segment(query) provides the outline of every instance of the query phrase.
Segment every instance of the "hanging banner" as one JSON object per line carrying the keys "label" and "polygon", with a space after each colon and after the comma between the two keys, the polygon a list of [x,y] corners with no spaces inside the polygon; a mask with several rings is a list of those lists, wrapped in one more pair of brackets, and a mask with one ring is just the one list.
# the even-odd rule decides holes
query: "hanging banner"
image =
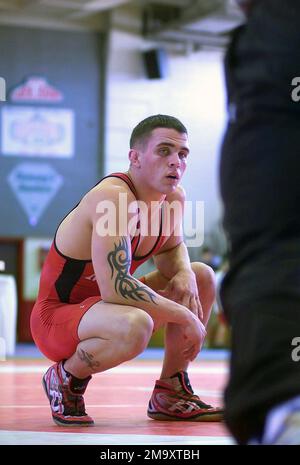
{"label": "hanging banner", "polygon": [[31,76],[26,79],[23,83],[17,86],[11,91],[9,95],[9,99],[14,102],[54,103],[62,102],[63,98],[63,95],[58,89],[51,85],[47,82],[46,78],[39,76]]}
{"label": "hanging banner", "polygon": [[8,156],[16,155],[19,156],[30,156],[70,158],[74,155],[74,111],[67,109],[53,109],[38,107],[3,106],[2,111],[2,119],[1,123],[2,135],[2,140],[1,151],[3,155]]}
{"label": "hanging banner", "polygon": [[8,182],[11,188],[24,210],[31,226],[36,226],[40,218],[45,210],[57,193],[63,183],[63,179],[61,175],[56,172],[50,165],[39,163],[27,163],[17,164],[8,177]]}

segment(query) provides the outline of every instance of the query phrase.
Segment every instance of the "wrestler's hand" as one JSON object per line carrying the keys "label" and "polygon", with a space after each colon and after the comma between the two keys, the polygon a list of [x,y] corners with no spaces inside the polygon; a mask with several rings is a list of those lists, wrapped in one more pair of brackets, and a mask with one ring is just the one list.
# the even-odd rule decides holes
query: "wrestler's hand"
{"label": "wrestler's hand", "polygon": [[158,290],[157,293],[164,297],[174,301],[188,308],[193,313],[201,320],[203,319],[203,313],[201,304],[198,293],[198,289],[195,275],[192,270],[182,270],[177,273],[174,277],[170,279],[166,287],[162,290]]}
{"label": "wrestler's hand", "polygon": [[193,314],[190,314],[191,318],[188,324],[182,328],[184,340],[185,340],[183,351],[184,358],[188,361],[193,361],[197,356],[201,349],[202,344],[206,335],[206,331],[204,326],[200,320]]}

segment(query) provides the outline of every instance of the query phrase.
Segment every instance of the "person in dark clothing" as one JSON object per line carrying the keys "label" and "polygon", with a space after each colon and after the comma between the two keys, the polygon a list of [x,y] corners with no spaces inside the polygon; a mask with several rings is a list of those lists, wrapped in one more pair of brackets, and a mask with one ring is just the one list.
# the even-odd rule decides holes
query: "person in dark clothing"
{"label": "person in dark clothing", "polygon": [[222,147],[220,166],[220,185],[224,208],[224,227],[228,237],[230,266],[221,286],[221,299],[224,310],[232,329],[232,350],[229,381],[225,393],[225,421],[239,444],[300,444],[300,366],[293,354],[295,339],[300,333],[300,137],[299,133],[300,107],[295,86],[300,80],[294,79],[300,75],[300,2],[292,0],[260,0],[252,1],[239,1],[248,15],[247,21],[234,32],[225,60],[225,69],[229,108],[229,121]]}

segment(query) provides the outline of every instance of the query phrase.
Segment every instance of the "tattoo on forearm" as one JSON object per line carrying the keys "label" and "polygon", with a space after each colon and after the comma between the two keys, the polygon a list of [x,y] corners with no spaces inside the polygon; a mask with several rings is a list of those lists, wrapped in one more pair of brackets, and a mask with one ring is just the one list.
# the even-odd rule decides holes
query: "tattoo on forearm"
{"label": "tattoo on forearm", "polygon": [[125,238],[121,238],[119,245],[115,244],[114,250],[109,253],[107,257],[111,270],[111,279],[115,278],[115,287],[116,293],[127,299],[130,298],[137,301],[142,301],[155,303],[155,294],[148,291],[149,290],[129,274],[130,270],[131,260],[126,239]]}
{"label": "tattoo on forearm", "polygon": [[94,360],[94,356],[91,354],[81,349],[79,349],[78,354],[79,359],[84,362],[92,369],[94,369],[100,366],[100,364],[98,361]]}

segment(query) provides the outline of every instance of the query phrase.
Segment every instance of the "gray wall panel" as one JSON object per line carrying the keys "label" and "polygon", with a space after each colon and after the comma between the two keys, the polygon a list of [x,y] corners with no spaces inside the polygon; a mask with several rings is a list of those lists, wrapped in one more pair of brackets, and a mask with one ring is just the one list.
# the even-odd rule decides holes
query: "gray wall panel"
{"label": "gray wall panel", "polygon": [[[83,194],[93,186],[102,175],[100,155],[102,152],[99,128],[104,125],[100,118],[102,104],[100,95],[103,57],[105,40],[101,33],[57,31],[0,26],[0,74],[6,81],[8,95],[11,88],[21,83],[24,78],[34,75],[44,76],[50,84],[59,89],[64,95],[64,99],[61,103],[49,104],[15,103],[8,101],[0,104],[0,113],[4,105],[23,106],[40,106],[50,108],[65,108],[73,110],[75,115],[75,142],[74,157],[62,159],[54,157],[26,156],[5,156],[0,152],[0,236],[14,237],[19,236],[52,236],[58,223],[65,215],[80,199]],[[7,178],[15,166],[26,162],[50,165],[63,178],[64,184],[44,211],[35,227],[30,225],[26,214],[7,182]],[[1,130],[0,132],[0,150],[1,148]]]}

